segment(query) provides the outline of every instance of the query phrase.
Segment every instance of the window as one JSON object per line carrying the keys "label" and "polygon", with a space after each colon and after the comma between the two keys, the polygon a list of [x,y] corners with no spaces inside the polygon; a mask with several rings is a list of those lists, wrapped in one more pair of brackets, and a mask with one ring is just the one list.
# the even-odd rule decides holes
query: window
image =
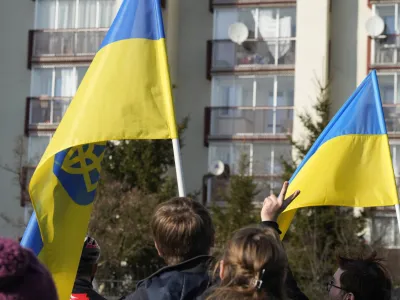
{"label": "window", "polygon": [[398,233],[397,218],[394,216],[375,216],[372,220],[372,241],[375,242],[382,243],[384,247],[391,248],[400,248],[400,237]]}
{"label": "window", "polygon": [[39,68],[32,68],[32,86],[31,95],[37,97],[41,96],[44,97],[72,97],[75,93],[88,68],[89,67],[61,67]]}
{"label": "window", "polygon": [[102,28],[110,26],[115,15],[117,0],[37,0],[36,17],[36,29],[47,28],[62,29],[69,28]]}
{"label": "window", "polygon": [[390,5],[376,5],[375,8],[375,13],[381,17],[384,21],[385,25],[385,34],[391,35],[400,33],[399,28],[399,20],[398,11],[399,5],[397,4],[392,4]]}
{"label": "window", "polygon": [[395,133],[400,131],[400,80],[399,73],[392,73],[380,72],[378,75],[381,96],[387,129],[388,133]]}
{"label": "window", "polygon": [[214,39],[229,39],[228,32],[230,25],[237,22],[242,22],[248,27],[249,33],[249,39],[258,39],[283,38],[296,37],[296,7],[289,7],[287,8],[246,8],[242,9],[238,8],[216,9],[214,15]]}
{"label": "window", "polygon": [[[217,9],[214,14],[214,36],[212,66],[218,68],[230,68],[238,66],[251,65],[293,65],[295,61],[296,12],[295,6],[286,8],[239,8]],[[230,41],[228,32],[231,25],[237,22],[241,22],[245,24],[249,31],[248,40],[239,45]]]}
{"label": "window", "polygon": [[396,178],[400,178],[400,144],[393,141],[391,141],[390,144],[391,153],[392,157],[393,167]]}
{"label": "window", "polygon": [[380,64],[378,65],[387,64],[398,64],[400,61],[400,31],[399,4],[386,4],[384,5],[375,5],[374,10],[375,14],[380,16],[384,20],[385,26],[384,34],[386,35],[386,39],[381,39],[371,40],[372,45],[372,51],[371,60],[372,64]]}
{"label": "window", "polygon": [[49,135],[43,135],[29,136],[28,139],[28,164],[32,166],[36,166],[39,162],[47,147],[49,143],[52,136],[53,135],[47,134]]}
{"label": "window", "polygon": [[[294,90],[294,76],[216,76],[213,77],[212,92],[211,127],[210,135],[238,135],[261,134],[290,134],[292,130],[293,122]],[[221,118],[223,117],[231,117],[231,119]]]}
{"label": "window", "polygon": [[289,143],[272,143],[260,142],[246,143],[234,142],[230,143],[216,142],[212,142],[209,147],[209,163],[210,163],[216,160],[220,160],[229,165],[231,170],[231,174],[239,174],[239,166],[240,158],[244,155],[246,155],[249,162],[249,167],[248,174],[255,176],[267,176],[270,178],[275,178],[279,179],[279,176],[283,174],[282,159],[289,159],[291,156],[291,147]]}

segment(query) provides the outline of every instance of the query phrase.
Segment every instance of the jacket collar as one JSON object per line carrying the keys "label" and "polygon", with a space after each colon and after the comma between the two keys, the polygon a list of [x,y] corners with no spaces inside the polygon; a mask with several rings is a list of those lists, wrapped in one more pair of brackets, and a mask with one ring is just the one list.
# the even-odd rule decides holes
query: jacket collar
{"label": "jacket collar", "polygon": [[160,269],[148,277],[138,282],[137,286],[138,286],[145,281],[164,273],[174,271],[184,271],[188,272],[197,273],[204,272],[205,268],[207,268],[213,259],[213,257],[208,255],[201,255],[182,262],[178,264],[164,267]]}

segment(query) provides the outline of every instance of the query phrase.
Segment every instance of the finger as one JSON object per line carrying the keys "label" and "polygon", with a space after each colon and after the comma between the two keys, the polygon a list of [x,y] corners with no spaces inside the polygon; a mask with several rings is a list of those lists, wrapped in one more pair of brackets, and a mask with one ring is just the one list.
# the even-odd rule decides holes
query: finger
{"label": "finger", "polygon": [[278,200],[282,203],[286,196],[286,194],[288,187],[289,184],[286,180],[283,184],[281,191],[279,195]]}
{"label": "finger", "polygon": [[282,207],[282,211],[286,209],[299,195],[300,193],[300,191],[298,190],[296,191],[286,199],[284,201]]}

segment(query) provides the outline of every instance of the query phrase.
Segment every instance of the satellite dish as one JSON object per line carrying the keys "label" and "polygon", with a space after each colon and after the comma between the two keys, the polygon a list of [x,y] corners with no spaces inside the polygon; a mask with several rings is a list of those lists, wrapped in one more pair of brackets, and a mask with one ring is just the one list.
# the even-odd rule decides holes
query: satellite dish
{"label": "satellite dish", "polygon": [[228,31],[228,35],[231,40],[236,43],[240,45],[241,44],[247,39],[249,35],[249,31],[247,27],[244,23],[238,22],[239,23],[234,23],[229,26]]}
{"label": "satellite dish", "polygon": [[385,28],[385,24],[383,19],[379,16],[376,15],[371,17],[367,20],[365,27],[366,25],[366,30],[369,36],[374,37],[379,37],[384,32]]}
{"label": "satellite dish", "polygon": [[219,176],[223,174],[225,170],[225,165],[222,161],[218,160],[213,162],[212,162],[209,167],[209,172],[215,176]]}

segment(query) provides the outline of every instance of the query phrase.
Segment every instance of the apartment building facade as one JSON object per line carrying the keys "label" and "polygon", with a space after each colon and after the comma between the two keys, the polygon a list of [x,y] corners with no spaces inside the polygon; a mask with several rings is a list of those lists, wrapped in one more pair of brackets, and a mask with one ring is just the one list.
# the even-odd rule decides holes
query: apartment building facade
{"label": "apartment building facade", "polygon": [[[281,159],[292,155],[288,135],[300,140],[305,133],[297,114],[311,110],[318,93],[317,81],[331,84],[333,113],[339,108],[372,68],[378,71],[396,177],[400,177],[400,155],[398,106],[400,58],[398,39],[400,27],[399,9],[400,1],[344,0],[212,0],[208,1],[188,0],[163,0],[168,52],[178,120],[190,115],[190,123],[185,135],[185,144],[182,155],[187,191],[201,190],[204,176],[213,160],[221,160],[230,167],[231,173],[237,172],[240,155],[245,154],[250,158],[249,172],[255,179],[262,191],[256,200],[262,200],[266,193],[280,187],[282,170]],[[25,136],[26,154],[21,181],[27,186],[32,173],[85,73],[122,0],[53,0],[13,1],[0,4],[1,38],[7,42],[0,45],[1,74],[0,87],[3,97],[0,103],[0,164],[14,165],[15,159],[13,149],[19,136]],[[29,218],[31,209],[19,182],[14,181],[15,175],[0,168],[1,211],[8,219],[0,218],[1,235],[16,236],[22,234],[24,222]],[[400,240],[396,228],[394,210],[377,210],[371,229],[371,236],[381,228],[386,228],[385,243],[392,249],[400,248]],[[380,15],[386,24],[385,39],[369,38],[364,24],[373,15]],[[228,34],[230,26],[238,22],[244,23],[249,31],[248,39],[240,45],[233,43]]]}

